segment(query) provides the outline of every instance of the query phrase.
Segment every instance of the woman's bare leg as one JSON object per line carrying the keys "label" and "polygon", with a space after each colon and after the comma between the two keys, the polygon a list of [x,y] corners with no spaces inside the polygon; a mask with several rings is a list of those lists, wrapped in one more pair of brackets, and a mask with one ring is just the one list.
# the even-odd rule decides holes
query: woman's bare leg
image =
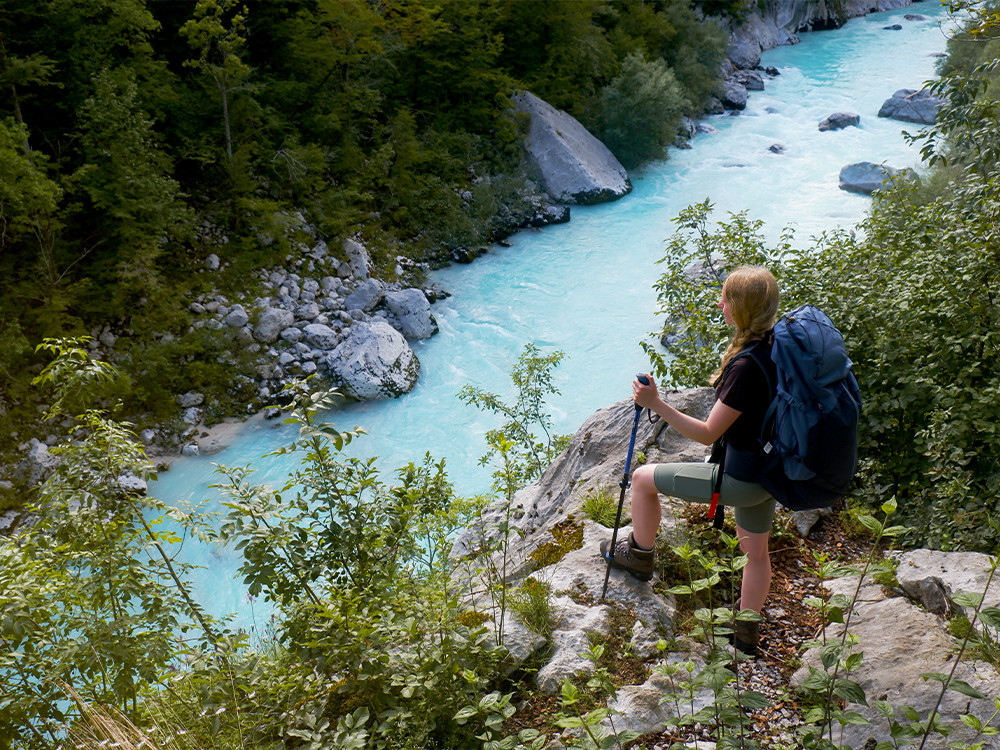
{"label": "woman's bare leg", "polygon": [[737,531],[741,549],[748,557],[747,563],[743,570],[741,589],[741,607],[745,609],[752,609],[760,614],[769,591],[771,580],[771,566],[769,554],[769,532],[761,533],[751,533],[737,526]]}
{"label": "woman's bare leg", "polygon": [[632,474],[631,511],[633,529],[632,533],[635,543],[644,548],[652,548],[660,525],[661,509],[659,495],[654,482],[654,465],[644,465],[637,468]]}

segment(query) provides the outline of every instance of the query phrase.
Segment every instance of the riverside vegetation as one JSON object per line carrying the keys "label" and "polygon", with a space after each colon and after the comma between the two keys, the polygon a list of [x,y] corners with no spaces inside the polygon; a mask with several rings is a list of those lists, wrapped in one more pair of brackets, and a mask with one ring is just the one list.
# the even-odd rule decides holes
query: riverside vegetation
{"label": "riverside vegetation", "polygon": [[[117,389],[111,368],[91,360],[73,341],[51,342],[42,351],[49,361],[35,377],[69,438],[59,449],[63,462],[37,492],[37,521],[29,532],[0,544],[0,746],[35,749],[65,744],[92,748],[111,738],[124,747],[217,748],[540,748],[562,727],[579,730],[562,741],[581,747],[622,747],[632,739],[604,728],[604,697],[619,686],[604,643],[592,648],[599,667],[588,684],[567,683],[548,729],[511,730],[522,690],[507,674],[504,651],[483,626],[492,614],[469,606],[450,586],[449,540],[454,530],[473,522],[486,500],[455,497],[441,461],[429,456],[386,479],[370,461],[342,456],[341,448],[360,437],[318,420],[325,398],[304,389],[287,393],[300,434],[292,447],[303,463],[281,489],[254,485],[252,467],[230,467],[220,478],[227,497],[222,519],[197,508],[170,508],[121,488],[125,472],[147,477],[151,470],[130,426],[89,405]],[[700,295],[715,299],[714,275],[739,262],[763,262],[777,272],[788,304],[807,299],[825,309],[844,330],[865,398],[861,473],[848,507],[879,543],[910,526],[906,543],[997,552],[1000,375],[997,216],[1000,211],[993,18],[962,37],[936,88],[950,99],[925,141],[926,155],[939,165],[920,185],[896,188],[877,198],[861,232],[821,236],[808,256],[791,251],[788,236],[768,248],[758,224],[744,214],[710,228],[708,204],[689,208],[668,244],[669,265],[658,287],[671,332],[680,337],[674,362],[652,358],[672,384],[696,384],[718,355],[699,344],[720,339],[721,323]],[[190,595],[170,548],[190,536],[233,544],[245,556],[242,571],[253,592],[274,602],[275,618],[245,634],[208,615]],[[823,665],[804,686],[815,707],[806,712],[802,747],[835,748],[835,723],[858,721],[840,702],[861,699],[887,710],[849,678],[865,657],[849,635],[849,601],[816,601],[826,618],[847,624],[842,637],[819,642]],[[666,696],[677,708],[677,723],[709,726],[720,747],[757,747],[747,731],[743,711],[765,699],[738,683],[714,637],[728,627],[728,608],[693,606],[710,659],[706,669],[685,668],[691,691],[698,680],[715,688],[718,696],[707,712],[687,711],[685,696]],[[537,391],[512,406],[468,390],[467,401],[522,420],[490,438],[498,498],[535,473],[539,445],[550,451],[542,407],[552,383],[541,377],[522,384]],[[994,717],[966,715],[897,721],[882,748],[922,746],[953,722],[972,728],[971,748],[992,737]],[[742,564],[731,553],[700,561],[690,557],[689,595],[705,597]],[[491,594],[504,612],[544,611],[544,595],[506,591],[500,570]],[[675,270],[677,261],[696,257],[705,261],[707,283],[689,284]],[[972,646],[996,654],[996,643],[967,626],[954,663]],[[543,375],[559,358],[528,350],[520,371]],[[996,630],[1000,612],[967,595],[974,616]],[[942,690],[968,691],[970,687],[939,673]],[[839,561],[820,559],[815,569],[824,577],[840,568]],[[514,541],[500,528],[496,545]]]}

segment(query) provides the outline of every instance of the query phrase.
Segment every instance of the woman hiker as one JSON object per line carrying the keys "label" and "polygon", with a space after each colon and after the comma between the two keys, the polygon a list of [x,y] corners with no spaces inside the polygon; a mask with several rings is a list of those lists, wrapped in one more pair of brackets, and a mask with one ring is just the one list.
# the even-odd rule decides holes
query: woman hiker
{"label": "woman hiker", "polygon": [[[648,385],[633,381],[634,402],[653,411],[684,436],[709,446],[724,436],[728,453],[745,460],[736,462],[728,458],[719,493],[719,503],[734,508],[739,544],[748,558],[742,577],[740,607],[760,613],[770,587],[771,573],[768,545],[775,501],[754,479],[760,457],[759,436],[770,398],[767,378],[758,363],[749,356],[735,358],[748,345],[770,350],[770,332],[776,321],[779,297],[776,279],[765,268],[744,266],[733,271],[725,281],[719,303],[726,323],[735,328],[734,335],[710,381],[716,389],[716,401],[705,422],[680,412],[663,401],[651,376]],[[631,511],[633,530],[627,539],[618,540],[611,563],[644,581],[653,576],[654,546],[661,515],[659,493],[691,502],[710,503],[720,465],[709,463],[669,463],[638,466],[632,477]],[[758,622],[735,621],[734,626],[736,646],[745,653],[755,656],[758,644]],[[775,375],[769,356],[760,358],[771,369],[769,376],[773,383]],[[607,559],[610,540],[601,544],[601,554]]]}

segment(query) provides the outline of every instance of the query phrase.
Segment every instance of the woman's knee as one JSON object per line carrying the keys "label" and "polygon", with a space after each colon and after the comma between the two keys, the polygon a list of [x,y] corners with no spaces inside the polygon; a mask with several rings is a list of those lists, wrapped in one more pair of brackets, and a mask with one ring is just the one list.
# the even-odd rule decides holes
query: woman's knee
{"label": "woman's knee", "polygon": [[658,492],[655,483],[655,465],[651,464],[646,464],[636,468],[632,475],[631,483],[634,492],[638,491],[647,494],[657,494]]}
{"label": "woman's knee", "polygon": [[756,533],[750,532],[738,527],[738,536],[741,550],[747,555],[749,561],[760,561],[769,559],[769,532],[763,533]]}

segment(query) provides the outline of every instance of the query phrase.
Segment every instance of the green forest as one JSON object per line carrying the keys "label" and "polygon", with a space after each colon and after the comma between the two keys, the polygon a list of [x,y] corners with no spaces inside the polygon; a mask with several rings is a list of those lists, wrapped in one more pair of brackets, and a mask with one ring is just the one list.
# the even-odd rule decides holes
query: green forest
{"label": "green forest", "polygon": [[[206,386],[225,378],[204,364],[225,342],[152,335],[186,330],[184,298],[202,282],[194,272],[211,252],[226,256],[234,287],[288,250],[287,216],[301,211],[326,237],[364,236],[388,275],[396,254],[431,263],[452,247],[489,241],[523,177],[516,122],[506,104],[510,91],[527,87],[613,142],[624,125],[601,106],[642,94],[630,75],[682,91],[675,114],[694,113],[713,89],[725,38],[700,16],[729,8],[650,2],[168,2],[4,0],[0,8],[0,60],[6,93],[0,131],[0,237],[3,243],[0,373],[6,438],[28,411],[75,436],[57,448],[62,464],[32,495],[33,531],[0,542],[0,748],[310,748],[540,749],[560,731],[573,748],[640,747],[599,727],[629,654],[614,638],[591,645],[594,673],[547,698],[544,727],[519,721],[533,701],[529,666],[516,672],[488,624],[515,617],[540,633],[552,630],[545,589],[509,582],[502,567],[515,543],[513,497],[565,447],[545,411],[559,357],[528,346],[514,370],[517,402],[468,388],[461,398],[509,420],[486,437],[494,484],[485,497],[459,497],[436,456],[386,472],[343,451],[357,435],[321,420],[331,397],[302,389],[287,393],[298,438],[281,451],[301,460],[282,486],[257,484],[252,467],[226,467],[218,476],[223,508],[171,507],[121,487],[124,473],[150,477],[153,470],[126,417],[154,413],[157,390],[131,377],[132,360],[95,362],[73,337],[106,323],[131,334],[165,381],[176,367],[198,365]],[[713,217],[709,202],[687,208],[666,244],[666,269],[656,286],[665,317],[687,310],[687,331],[670,362],[649,348],[662,385],[701,385],[719,356],[701,342],[722,340],[717,285],[692,285],[681,269],[691,260],[721,258],[720,271],[745,262],[765,263],[779,277],[786,305],[809,301],[827,311],[844,332],[864,398],[859,478],[842,516],[873,536],[873,558],[908,528],[903,544],[997,552],[1000,541],[1000,171],[1000,20],[989,6],[971,5],[967,30],[953,38],[933,91],[946,100],[935,125],[916,137],[931,168],[919,183],[900,185],[877,196],[860,230],[827,233],[804,255],[785,237],[773,245],[752,216]],[[699,623],[708,663],[690,682],[716,691],[716,704],[694,719],[724,748],[759,748],[741,731],[757,693],[735,693],[726,650],[715,646],[713,610],[700,599],[742,565],[731,539],[690,531],[705,567],[682,603]],[[857,721],[843,702],[869,700],[900,720],[877,750],[921,745],[948,730],[870,696],[850,677],[865,655],[847,638],[823,645],[822,691],[801,698],[805,725],[796,747],[843,750],[822,731],[828,723]],[[273,606],[273,618],[249,633],[207,613],[193,597],[171,547],[190,537],[235,548],[251,593]],[[458,562],[447,558],[454,532],[477,521],[491,502],[508,515],[483,531],[481,557]],[[617,155],[632,165],[659,153],[675,132],[640,130],[621,140],[645,147]],[[472,605],[451,583],[459,565],[475,567],[491,606]],[[998,667],[1000,646],[965,623],[962,643]],[[536,563],[540,567],[578,542],[571,524]],[[822,622],[848,622],[849,603],[817,603]],[[989,735],[994,717],[940,717]],[[1000,609],[986,606],[980,614],[997,631]],[[466,188],[478,195],[471,211],[455,193]],[[840,570],[840,561],[816,558],[816,569]]]}
{"label": "green forest", "polygon": [[0,442],[23,440],[35,412],[30,382],[44,362],[33,351],[44,338],[79,336],[107,327],[121,337],[116,353],[123,378],[105,398],[135,419],[163,419],[172,388],[182,382],[211,394],[221,410],[237,410],[245,396],[227,391],[234,369],[247,366],[238,357],[216,362],[233,345],[206,332],[180,337],[189,323],[185,300],[205,290],[204,261],[212,253],[223,260],[222,291],[252,294],[252,270],[280,264],[308,226],[335,249],[345,237],[360,238],[371,251],[379,275],[391,279],[400,255],[421,263],[440,262],[455,248],[482,246],[514,230],[524,201],[525,163],[520,143],[524,124],[511,113],[510,94],[524,88],[574,115],[610,144],[626,167],[664,154],[682,115],[699,113],[715,89],[726,40],[718,25],[685,0],[583,0],[535,3],[518,0],[100,0],[5,0],[0,6],[0,321]]}

